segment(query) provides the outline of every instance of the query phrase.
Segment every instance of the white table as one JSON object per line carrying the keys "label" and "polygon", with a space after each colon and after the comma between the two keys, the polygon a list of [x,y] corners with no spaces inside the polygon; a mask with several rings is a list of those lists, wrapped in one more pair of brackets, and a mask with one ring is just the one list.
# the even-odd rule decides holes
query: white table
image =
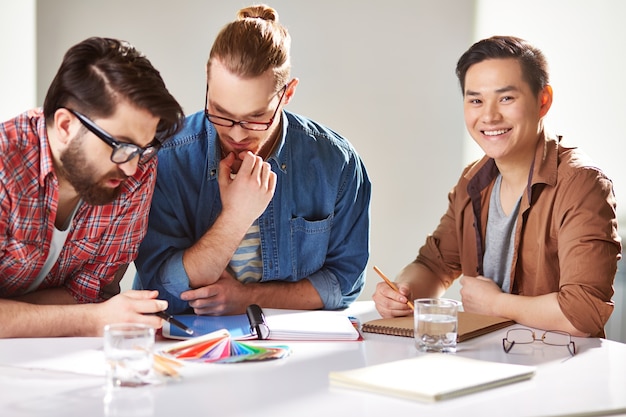
{"label": "white table", "polygon": [[[0,339],[0,417],[25,416],[87,416],[92,417],[113,415],[112,409],[121,404],[124,413],[114,415],[184,417],[199,416],[270,416],[275,417],[324,416],[454,416],[534,416],[581,415],[603,409],[619,410],[626,415],[626,345],[603,339],[574,338],[579,353],[572,358],[564,347],[546,346],[539,342],[514,348],[508,355],[503,352],[501,342],[506,329],[459,344],[456,354],[486,360],[538,366],[536,375],[530,380],[432,404],[426,404],[388,397],[329,387],[328,371],[351,369],[418,355],[410,338],[378,335],[365,333],[362,342],[291,342],[292,353],[288,358],[266,362],[231,364],[192,364],[182,369],[182,380],[160,385],[118,391],[107,406],[103,377],[44,370],[27,369],[23,364],[31,360],[74,356],[78,362],[82,352],[100,350],[103,340],[95,338]],[[378,317],[371,302],[357,302],[347,312],[365,321]],[[454,377],[454,368],[441,371]]]}

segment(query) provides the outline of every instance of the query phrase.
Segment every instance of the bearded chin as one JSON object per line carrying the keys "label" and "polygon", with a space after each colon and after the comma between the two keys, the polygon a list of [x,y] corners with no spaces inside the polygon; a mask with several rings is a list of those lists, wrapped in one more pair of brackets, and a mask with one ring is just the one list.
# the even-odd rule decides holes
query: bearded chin
{"label": "bearded chin", "polygon": [[82,200],[88,204],[93,205],[105,205],[114,201],[120,194],[122,190],[122,185],[115,188],[108,188],[100,186],[95,176],[86,159],[84,153],[75,139],[69,147],[60,157],[62,165],[59,170],[60,175],[63,175],[76,191]]}

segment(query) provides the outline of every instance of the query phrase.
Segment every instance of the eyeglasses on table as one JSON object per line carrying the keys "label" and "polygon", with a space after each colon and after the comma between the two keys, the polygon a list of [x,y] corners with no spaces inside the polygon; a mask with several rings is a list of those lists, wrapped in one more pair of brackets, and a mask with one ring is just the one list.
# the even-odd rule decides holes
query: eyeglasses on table
{"label": "eyeglasses on table", "polygon": [[558,346],[567,347],[572,357],[576,354],[576,346],[569,333],[562,331],[552,330],[544,331],[540,338],[536,337],[535,333],[532,329],[522,328],[515,328],[507,331],[506,337],[502,339],[502,345],[505,352],[509,353],[516,344],[529,344],[538,341],[551,346]]}

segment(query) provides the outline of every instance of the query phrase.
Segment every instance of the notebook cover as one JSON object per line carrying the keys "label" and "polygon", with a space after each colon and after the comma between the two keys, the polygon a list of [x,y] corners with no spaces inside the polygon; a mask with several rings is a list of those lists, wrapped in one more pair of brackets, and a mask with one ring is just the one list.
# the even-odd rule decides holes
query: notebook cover
{"label": "notebook cover", "polygon": [[[250,339],[257,338],[250,332],[250,325],[247,315],[241,313],[240,315],[220,316],[175,315],[174,317],[190,328],[194,330],[195,337],[211,333],[225,328],[233,339]],[[164,337],[174,339],[180,339],[182,340],[192,338],[187,333],[175,326],[164,321],[162,333]]]}
{"label": "notebook cover", "polygon": [[[457,342],[462,342],[503,328],[511,325],[515,323],[513,320],[497,317],[465,312],[462,311],[458,313],[458,323]],[[414,316],[404,316],[406,317],[384,318],[369,321],[363,324],[361,330],[367,333],[374,333],[407,337],[414,337]]]}
{"label": "notebook cover", "polygon": [[468,394],[531,378],[535,372],[535,367],[523,365],[493,362],[440,353],[430,353],[412,358],[355,369],[329,373],[329,381],[331,386],[354,389],[379,394],[426,402],[434,402]]}

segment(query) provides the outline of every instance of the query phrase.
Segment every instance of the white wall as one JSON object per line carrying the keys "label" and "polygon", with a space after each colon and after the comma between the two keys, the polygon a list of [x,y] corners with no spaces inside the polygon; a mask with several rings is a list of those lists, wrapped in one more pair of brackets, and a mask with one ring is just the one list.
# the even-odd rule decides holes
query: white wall
{"label": "white wall", "polygon": [[0,59],[0,121],[6,120],[36,105],[35,71],[36,73],[35,14],[36,0],[21,0],[17,1],[5,0],[0,0],[0,44],[1,48]]}

